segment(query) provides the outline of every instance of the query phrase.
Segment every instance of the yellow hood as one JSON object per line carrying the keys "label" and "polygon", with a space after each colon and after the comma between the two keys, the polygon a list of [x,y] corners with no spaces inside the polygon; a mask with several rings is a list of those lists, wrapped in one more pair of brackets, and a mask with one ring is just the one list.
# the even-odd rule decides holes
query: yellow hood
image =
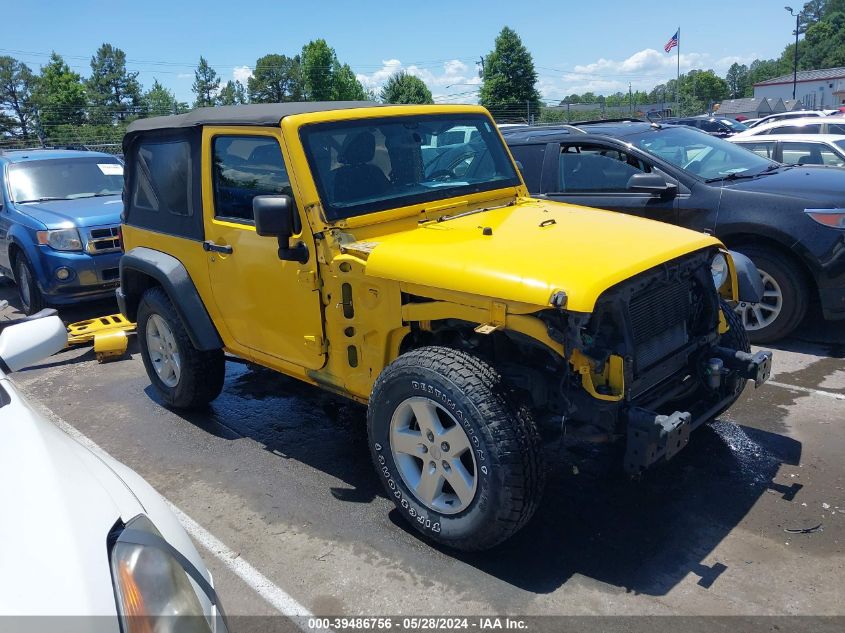
{"label": "yellow hood", "polygon": [[[568,297],[566,309],[580,312],[591,312],[602,292],[620,282],[661,263],[705,247],[721,245],[714,237],[671,225],[612,212],[540,200],[523,200],[517,205],[478,213],[441,222],[429,222],[409,231],[371,238],[366,246],[370,251],[365,271],[370,276],[546,307],[553,293],[562,289]],[[492,235],[484,235],[485,226],[492,230]]]}

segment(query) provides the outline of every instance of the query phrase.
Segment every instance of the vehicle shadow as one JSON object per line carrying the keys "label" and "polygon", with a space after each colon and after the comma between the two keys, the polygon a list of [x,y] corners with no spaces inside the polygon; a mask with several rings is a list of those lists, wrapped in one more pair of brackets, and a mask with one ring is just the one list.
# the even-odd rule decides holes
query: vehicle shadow
{"label": "vehicle shadow", "polygon": [[[466,554],[431,545],[436,549],[509,584],[534,593],[551,593],[577,574],[642,594],[664,595],[690,573],[696,575],[700,586],[708,587],[728,568],[722,563],[704,564],[715,547],[730,533],[768,489],[790,500],[802,486],[782,486],[773,482],[782,464],[799,464],[802,444],[786,436],[721,419],[695,432],[691,445],[674,459],[634,482],[619,472],[620,457],[614,448],[578,446],[562,451],[555,441],[546,445],[548,476],[545,498],[533,520],[512,539],[492,551]],[[204,411],[180,415],[213,435],[228,439],[248,437],[261,443],[267,450],[284,459],[295,459],[345,483],[329,490],[335,498],[345,502],[368,503],[385,494],[368,458],[365,408],[260,367],[229,362],[224,393]],[[393,509],[389,516],[397,526],[419,538],[418,534]]]}

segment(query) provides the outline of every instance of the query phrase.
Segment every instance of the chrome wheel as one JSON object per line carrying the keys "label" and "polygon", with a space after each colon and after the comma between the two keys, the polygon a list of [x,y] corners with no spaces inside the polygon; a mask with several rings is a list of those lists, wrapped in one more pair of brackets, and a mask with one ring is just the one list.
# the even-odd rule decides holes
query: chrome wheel
{"label": "chrome wheel", "polygon": [[23,261],[19,261],[17,268],[17,282],[20,299],[25,312],[29,312],[32,300],[31,293],[31,288],[32,280],[27,266]]}
{"label": "chrome wheel", "polygon": [[390,425],[390,446],[393,459],[403,481],[419,502],[431,509],[442,514],[456,514],[467,508],[475,497],[478,481],[478,476],[475,458],[468,436],[462,427],[447,410],[435,402],[423,397],[411,397],[399,404],[393,414]]}
{"label": "chrome wheel", "polygon": [[165,320],[159,314],[152,314],[149,318],[146,325],[146,338],[147,348],[152,365],[159,379],[168,387],[177,387],[181,374],[181,362],[178,347],[173,332]]}
{"label": "chrome wheel", "polygon": [[763,284],[763,296],[761,301],[757,303],[740,302],[734,310],[741,316],[744,327],[748,332],[762,329],[772,324],[781,313],[783,306],[783,294],[780,287],[773,277],[763,270],[759,269]]}

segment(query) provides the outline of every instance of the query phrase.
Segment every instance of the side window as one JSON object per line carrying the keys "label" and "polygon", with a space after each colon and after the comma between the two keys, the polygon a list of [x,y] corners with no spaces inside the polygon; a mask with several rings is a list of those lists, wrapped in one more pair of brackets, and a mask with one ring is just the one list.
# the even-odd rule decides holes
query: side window
{"label": "side window", "polygon": [[700,129],[706,132],[718,132],[722,129],[718,122],[712,121],[700,121]]}
{"label": "side window", "polygon": [[214,203],[216,217],[247,223],[253,223],[252,199],[259,195],[292,195],[291,185],[278,142],[274,138],[255,136],[217,136],[212,141]]}
{"label": "side window", "polygon": [[531,145],[515,146],[510,148],[512,154],[515,160],[522,164],[522,174],[526,185],[531,193],[536,193],[540,192],[543,162],[546,148],[546,144],[535,144]]}
{"label": "side window", "polygon": [[786,125],[773,128],[768,131],[768,134],[819,134],[821,131],[821,124],[810,124],[806,125]]}
{"label": "side window", "polygon": [[561,148],[558,183],[560,192],[627,192],[627,183],[632,175],[651,171],[650,167],[635,157],[617,149],[587,144],[564,144]]}
{"label": "side window", "polygon": [[193,215],[190,191],[190,144],[182,139],[173,141],[163,141],[143,142],[138,145],[135,157],[135,170],[131,195],[133,206],[144,211],[161,212],[185,216]]}
{"label": "side window", "polygon": [[769,142],[740,143],[739,146],[750,151],[751,151],[760,156],[768,159],[773,160],[774,150],[776,143],[773,141]]}
{"label": "side window", "polygon": [[828,133],[831,134],[841,135],[845,135],[845,124],[839,123],[828,123]]}
{"label": "side window", "polygon": [[822,165],[826,165],[842,167],[845,162],[829,148],[822,144],[816,143],[785,142],[782,144],[783,162],[787,164]]}

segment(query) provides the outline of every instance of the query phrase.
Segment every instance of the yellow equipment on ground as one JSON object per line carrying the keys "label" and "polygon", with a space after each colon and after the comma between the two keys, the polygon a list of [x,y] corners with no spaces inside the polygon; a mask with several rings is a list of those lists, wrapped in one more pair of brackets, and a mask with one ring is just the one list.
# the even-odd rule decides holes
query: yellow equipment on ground
{"label": "yellow equipment on ground", "polygon": [[128,335],[134,334],[135,324],[127,319],[120,313],[72,323],[67,326],[69,346],[93,343],[96,357],[99,362],[104,362],[117,359],[124,355],[128,347]]}

